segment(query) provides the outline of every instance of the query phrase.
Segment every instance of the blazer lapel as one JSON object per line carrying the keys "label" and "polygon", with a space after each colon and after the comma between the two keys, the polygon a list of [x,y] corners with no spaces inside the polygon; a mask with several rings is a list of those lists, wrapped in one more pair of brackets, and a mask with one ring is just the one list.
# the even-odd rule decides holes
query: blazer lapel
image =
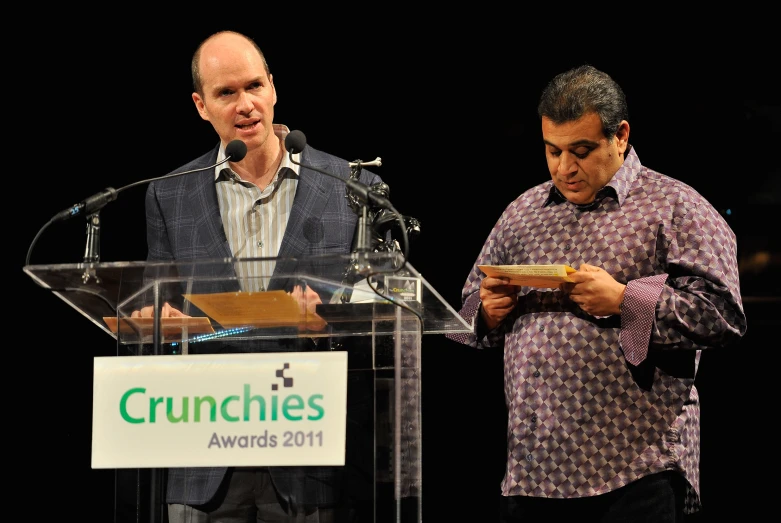
{"label": "blazer lapel", "polygon": [[191,209],[201,209],[200,217],[197,222],[197,231],[194,233],[198,235],[196,243],[201,244],[207,251],[210,258],[228,258],[232,256],[222,223],[214,180],[214,170],[204,172],[191,175],[192,185],[188,191]]}
{"label": "blazer lapel", "polygon": [[[281,244],[277,262],[274,273],[281,274],[294,268],[295,260],[285,261],[285,259],[294,259],[304,254],[309,241],[300,235],[307,220],[320,220],[333,184],[326,183],[330,178],[301,166],[298,184],[289,220]],[[307,164],[308,159],[306,153],[300,163]],[[312,165],[317,168],[327,169],[327,167]]]}

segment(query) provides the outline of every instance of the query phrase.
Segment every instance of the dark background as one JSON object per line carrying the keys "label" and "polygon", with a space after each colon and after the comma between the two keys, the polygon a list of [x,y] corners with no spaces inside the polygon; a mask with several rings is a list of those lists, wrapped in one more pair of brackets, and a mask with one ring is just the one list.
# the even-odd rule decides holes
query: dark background
{"label": "dark background", "polygon": [[[778,61],[771,37],[754,22],[749,31],[738,31],[741,21],[725,19],[706,28],[695,22],[662,26],[653,40],[642,31],[590,34],[588,29],[557,17],[543,20],[537,31],[524,30],[499,14],[484,22],[468,17],[459,24],[415,18],[379,23],[369,14],[305,23],[291,13],[263,19],[255,7],[237,6],[253,23],[184,22],[174,17],[152,24],[158,14],[121,13],[121,24],[109,13],[62,13],[69,23],[57,24],[50,10],[45,26],[31,18],[18,49],[9,48],[6,107],[16,114],[6,157],[13,165],[7,175],[15,189],[8,193],[12,295],[22,297],[12,366],[7,368],[9,410],[22,425],[13,434],[23,442],[10,451],[33,467],[20,466],[14,493],[29,496],[29,509],[77,514],[89,521],[110,521],[111,471],[91,470],[92,357],[115,353],[114,341],[61,301],[37,285],[21,270],[38,230],[58,212],[109,186],[114,188],[164,174],[212,148],[217,139],[210,125],[200,119],[191,100],[190,57],[200,40],[218,29],[236,29],[254,37],[266,54],[277,89],[276,122],[304,131],[310,145],[350,160],[383,158],[377,171],[391,187],[390,199],[401,213],[420,219],[422,235],[410,248],[410,262],[455,309],[459,309],[461,288],[486,236],[506,205],[525,189],[549,179],[535,106],[542,88],[556,72],[587,62],[610,73],[624,88],[629,102],[632,143],[644,165],[693,185],[723,213],[737,234],[748,331],[741,345],[704,354],[697,383],[702,403],[702,522],[757,512],[774,501],[770,482],[762,482],[775,463],[773,382],[779,361],[776,335],[781,292],[771,272],[779,269],[779,239],[775,226],[780,208]],[[501,351],[477,351],[433,335],[424,337],[422,369],[424,514],[427,520],[493,520],[504,466],[505,424]],[[102,211],[101,262],[145,259],[144,186],[125,191]],[[84,219],[56,223],[41,234],[30,254],[31,265],[82,262],[85,246]],[[221,18],[208,10],[192,14],[204,20]]]}

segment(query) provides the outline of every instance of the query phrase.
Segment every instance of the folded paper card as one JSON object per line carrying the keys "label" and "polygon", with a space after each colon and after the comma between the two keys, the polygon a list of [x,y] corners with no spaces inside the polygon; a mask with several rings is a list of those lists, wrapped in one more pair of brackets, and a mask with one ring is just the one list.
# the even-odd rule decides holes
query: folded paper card
{"label": "folded paper card", "polygon": [[563,282],[573,282],[569,275],[577,270],[567,265],[559,264],[541,264],[539,265],[477,265],[488,277],[505,277],[510,279],[510,283],[516,285],[543,288],[556,288]]}
{"label": "folded paper card", "polygon": [[307,311],[290,295],[283,290],[259,292],[232,292],[208,294],[185,294],[185,298],[191,302],[202,311],[225,328],[246,327],[297,327],[301,329],[320,330],[325,326],[325,321],[315,313]]}

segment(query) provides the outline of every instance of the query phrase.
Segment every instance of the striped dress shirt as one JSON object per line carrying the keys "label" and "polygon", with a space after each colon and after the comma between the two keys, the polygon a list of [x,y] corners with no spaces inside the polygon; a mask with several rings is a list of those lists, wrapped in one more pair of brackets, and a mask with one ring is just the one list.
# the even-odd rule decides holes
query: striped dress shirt
{"label": "striped dress shirt", "polygon": [[[225,231],[233,256],[237,258],[263,258],[255,263],[247,264],[236,264],[242,291],[265,291],[275,266],[275,258],[278,254],[292,208],[299,176],[297,165],[291,162],[286,153],[272,181],[262,190],[253,183],[242,180],[238,174],[227,166],[216,173],[216,187],[220,211]],[[282,141],[289,131],[285,125],[275,124],[273,130]],[[225,158],[224,145],[220,147],[218,162]],[[300,153],[293,156],[300,162]]]}

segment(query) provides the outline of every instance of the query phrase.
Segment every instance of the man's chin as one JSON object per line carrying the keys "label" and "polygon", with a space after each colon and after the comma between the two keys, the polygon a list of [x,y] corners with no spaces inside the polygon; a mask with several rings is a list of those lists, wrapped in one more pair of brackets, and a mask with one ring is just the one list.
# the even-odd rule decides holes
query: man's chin
{"label": "man's chin", "polygon": [[564,190],[566,191],[561,191],[565,198],[570,202],[576,205],[586,205],[592,203],[594,199],[593,195],[587,194],[582,192],[570,191]]}

